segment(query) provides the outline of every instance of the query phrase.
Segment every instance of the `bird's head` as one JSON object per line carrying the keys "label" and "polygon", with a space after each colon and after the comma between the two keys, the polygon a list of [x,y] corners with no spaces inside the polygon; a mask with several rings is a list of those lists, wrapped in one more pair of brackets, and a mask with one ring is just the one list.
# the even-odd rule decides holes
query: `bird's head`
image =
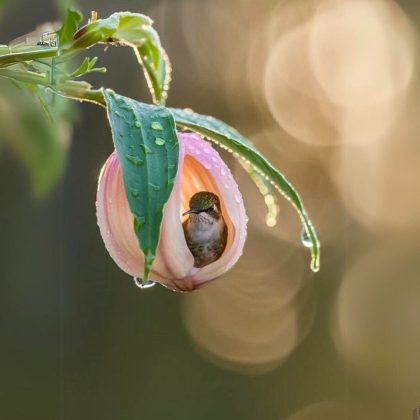
{"label": "bird's head", "polygon": [[220,201],[217,195],[211,192],[206,191],[202,191],[193,195],[190,200],[189,205],[190,209],[183,214],[183,216],[190,214],[195,214],[206,213],[214,218],[218,218],[221,213]]}

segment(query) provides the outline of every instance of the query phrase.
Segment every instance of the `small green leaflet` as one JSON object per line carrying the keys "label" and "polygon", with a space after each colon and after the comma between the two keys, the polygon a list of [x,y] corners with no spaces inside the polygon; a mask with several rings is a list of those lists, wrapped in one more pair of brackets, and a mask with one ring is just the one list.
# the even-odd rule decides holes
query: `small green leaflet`
{"label": "small green leaflet", "polygon": [[223,122],[212,117],[205,116],[189,111],[171,108],[172,113],[178,126],[184,129],[189,129],[198,133],[228,149],[232,152],[236,153],[262,175],[267,178],[282,195],[293,204],[299,215],[304,229],[305,235],[311,243],[311,269],[315,272],[319,270],[320,262],[320,244],[313,226],[309,218],[299,195],[289,181],[273,166],[241,135],[235,130]]}
{"label": "small green leaflet", "polygon": [[[71,132],[70,127],[73,119],[71,110],[73,104],[63,98],[57,98],[54,109],[49,108],[45,101],[48,94],[42,87],[31,86],[30,91],[14,85],[5,80],[0,79],[0,88],[2,100],[7,104],[0,116],[0,125],[2,129],[2,134],[0,140],[0,146],[7,144],[25,166],[30,174],[33,193],[38,198],[45,198],[61,177],[65,168],[66,154],[65,144],[68,143]],[[43,112],[47,108],[47,115]]]}
{"label": "small green leaflet", "polygon": [[62,27],[57,31],[59,44],[60,48],[72,40],[74,34],[77,30],[83,19],[83,16],[77,11],[70,9],[68,9],[64,17],[64,21]]}
{"label": "small green leaflet", "polygon": [[110,90],[103,89],[103,94],[105,99],[115,147],[120,161],[126,193],[130,209],[134,217],[134,229],[145,257],[145,262],[143,282],[146,283],[155,257],[160,235],[160,231],[164,208],[172,191],[178,167],[179,146],[173,117],[169,110],[163,107],[144,104],[117,94]]}
{"label": "small green leaflet", "polygon": [[[84,26],[77,30],[82,18],[80,14],[73,10],[68,10],[62,28],[58,31],[59,41],[59,49],[55,47],[35,46],[30,50],[16,53],[11,53],[7,47],[0,45],[0,68],[8,66],[25,61],[29,61],[60,56],[60,62],[80,53],[99,43],[119,45],[125,45],[133,48],[137,58],[143,70],[150,91],[155,104],[164,104],[166,99],[170,81],[171,67],[166,53],[162,47],[156,30],[152,27],[153,21],[147,16],[137,13],[124,12],[116,13],[104,19],[99,19]],[[96,69],[90,66],[87,72],[104,72],[102,68]],[[87,65],[82,63],[82,70]],[[78,73],[74,77],[82,75]]]}
{"label": "small green leaflet", "polygon": [[73,42],[67,45],[62,54],[71,54],[79,50],[88,48],[98,43],[112,43],[129,46],[133,48],[136,54],[138,61],[142,65],[147,82],[155,104],[164,104],[166,99],[166,93],[169,87],[171,68],[169,60],[164,50],[161,45],[159,37],[152,25],[153,21],[148,17],[142,14],[126,12],[120,12],[113,14],[105,19],[99,19],[82,27],[79,31],[74,34]]}

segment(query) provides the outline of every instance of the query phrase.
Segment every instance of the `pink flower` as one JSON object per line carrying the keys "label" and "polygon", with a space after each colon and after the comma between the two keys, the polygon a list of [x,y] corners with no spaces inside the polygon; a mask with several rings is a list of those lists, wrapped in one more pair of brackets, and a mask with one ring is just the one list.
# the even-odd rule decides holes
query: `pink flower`
{"label": "pink flower", "polygon": [[[224,274],[236,263],[241,255],[245,243],[247,219],[242,198],[237,185],[229,169],[212,146],[195,134],[178,134],[179,144],[179,167],[173,190],[165,208],[162,223],[160,241],[150,278],[171,289],[179,291],[191,291]],[[99,178],[97,198],[97,215],[99,228],[106,247],[111,256],[120,268],[132,277],[142,277],[143,273],[144,258],[133,229],[133,216],[129,209],[122,178],[121,169],[117,155],[114,151],[104,165]],[[182,214],[189,209],[189,199],[198,191],[209,191],[217,194],[221,201],[222,213],[228,228],[228,236],[226,249],[219,259],[201,268],[194,267],[194,259],[186,243],[182,226],[183,219]]]}

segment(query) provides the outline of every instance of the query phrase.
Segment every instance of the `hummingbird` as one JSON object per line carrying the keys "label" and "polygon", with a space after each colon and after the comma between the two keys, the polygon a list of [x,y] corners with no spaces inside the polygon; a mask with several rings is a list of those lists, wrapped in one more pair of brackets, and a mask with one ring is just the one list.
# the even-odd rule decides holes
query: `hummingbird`
{"label": "hummingbird", "polygon": [[190,209],[182,215],[189,215],[188,219],[183,223],[183,228],[186,241],[189,248],[194,257],[194,267],[201,268],[219,259],[226,247],[227,241],[227,226],[223,217],[219,198],[216,194],[206,191],[202,191],[193,195],[189,202]]}

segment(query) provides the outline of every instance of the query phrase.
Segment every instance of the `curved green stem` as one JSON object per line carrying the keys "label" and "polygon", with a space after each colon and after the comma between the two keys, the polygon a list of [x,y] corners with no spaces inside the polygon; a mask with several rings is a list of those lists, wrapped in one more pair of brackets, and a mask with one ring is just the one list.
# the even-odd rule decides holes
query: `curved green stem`
{"label": "curved green stem", "polygon": [[30,61],[42,58],[47,58],[56,57],[58,54],[58,48],[44,48],[46,47],[41,48],[35,47],[39,49],[36,49],[27,51],[19,52],[14,52],[6,54],[0,55],[0,68],[15,64],[16,63],[26,61]]}
{"label": "curved green stem", "polygon": [[20,72],[0,68],[0,77],[3,77],[20,82],[36,85],[40,85],[49,88],[57,94],[65,97],[82,101],[92,102],[98,105],[105,107],[105,100],[101,90],[91,89],[91,85],[88,82],[74,81],[57,82],[59,83],[52,85],[48,77],[32,72]]}

